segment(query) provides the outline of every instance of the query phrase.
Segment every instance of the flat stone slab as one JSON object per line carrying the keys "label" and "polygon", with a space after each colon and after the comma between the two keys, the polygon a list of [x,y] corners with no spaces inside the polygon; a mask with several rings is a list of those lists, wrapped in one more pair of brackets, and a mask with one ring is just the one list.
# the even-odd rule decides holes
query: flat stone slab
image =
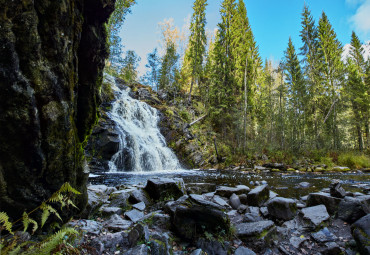
{"label": "flat stone slab", "polygon": [[242,247],[237,248],[235,251],[234,255],[256,255],[256,253],[249,249],[245,247],[241,246]]}
{"label": "flat stone slab", "polygon": [[84,232],[88,234],[92,234],[97,235],[101,233],[103,226],[100,222],[98,222],[91,220],[79,220],[77,221],[73,221],[68,223],[68,225],[69,225],[83,231]]}
{"label": "flat stone slab", "polygon": [[239,237],[255,237],[259,238],[264,231],[269,230],[275,226],[274,222],[270,220],[266,220],[266,221],[253,222],[247,223],[241,223],[236,225],[237,235]]}
{"label": "flat stone slab", "polygon": [[216,189],[215,194],[223,197],[230,198],[230,197],[233,193],[237,195],[246,194],[250,191],[250,188],[244,185],[239,185],[235,187],[220,186],[220,187]]}
{"label": "flat stone slab", "polygon": [[142,219],[144,217],[144,213],[138,210],[134,209],[125,213],[125,216],[133,222],[135,223]]}
{"label": "flat stone slab", "polygon": [[329,242],[333,242],[338,238],[328,230],[329,229],[325,227],[325,228],[315,233],[312,233],[311,235],[313,239],[317,242],[324,243]]}
{"label": "flat stone slab", "polygon": [[247,202],[249,206],[260,206],[269,199],[270,195],[268,185],[263,185],[259,186],[250,191],[247,196]]}
{"label": "flat stone slab", "polygon": [[145,203],[143,202],[139,202],[141,203],[134,204],[133,207],[134,208],[140,211],[144,211],[146,207]]}
{"label": "flat stone slab", "polygon": [[312,223],[316,226],[318,226],[324,222],[324,221],[328,220],[330,216],[329,215],[324,205],[318,205],[316,206],[304,208],[302,210],[303,218],[310,221]]}
{"label": "flat stone slab", "polygon": [[223,207],[230,208],[230,205],[223,199],[219,196],[217,195],[215,195],[212,199],[214,202]]}
{"label": "flat stone slab", "polygon": [[105,227],[110,230],[119,231],[127,230],[128,229],[132,226],[132,223],[133,222],[122,219],[120,216],[113,214],[110,219],[104,222],[104,227]]}

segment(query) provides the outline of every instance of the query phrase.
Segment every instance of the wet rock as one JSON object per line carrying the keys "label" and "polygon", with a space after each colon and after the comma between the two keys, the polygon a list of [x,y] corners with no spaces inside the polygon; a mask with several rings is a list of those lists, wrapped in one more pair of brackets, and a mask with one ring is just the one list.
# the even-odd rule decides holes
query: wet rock
{"label": "wet rock", "polygon": [[127,212],[125,212],[125,217],[126,217],[131,220],[131,221],[135,223],[142,219],[144,217],[144,213],[138,210],[134,209],[132,210],[131,210]]}
{"label": "wet rock", "polygon": [[144,211],[146,207],[145,203],[143,202],[142,202],[132,205],[133,208],[139,210],[140,211]]}
{"label": "wet rock", "polygon": [[291,220],[296,215],[297,211],[297,207],[296,202],[292,199],[284,198],[280,197],[276,197],[274,198],[268,202],[267,206],[269,214],[270,215],[274,218],[276,219],[285,220]]}
{"label": "wet rock", "polygon": [[339,181],[335,181],[330,184],[330,195],[333,197],[340,198],[344,198],[346,196],[346,192],[342,187],[340,182]]}
{"label": "wet rock", "polygon": [[234,193],[233,193],[230,198],[229,201],[230,204],[233,209],[238,209],[241,204],[239,197]]}
{"label": "wet rock", "polygon": [[144,227],[142,224],[138,224],[134,226],[134,227],[128,234],[128,242],[130,246],[131,247],[132,247],[136,246],[139,241],[143,241],[145,242],[149,241],[150,236],[149,235],[149,230],[147,226],[145,225]]}
{"label": "wet rock", "polygon": [[304,208],[301,211],[303,215],[303,219],[309,221],[309,223],[313,224],[314,227],[320,226],[323,222],[329,219],[330,217],[324,205],[319,205],[317,206],[316,206]]}
{"label": "wet rock", "polygon": [[204,238],[200,238],[196,243],[197,248],[198,247],[208,255],[228,255],[228,250],[230,247],[230,245],[229,244],[225,242],[221,242],[215,239],[213,240],[209,240]]}
{"label": "wet rock", "polygon": [[346,197],[339,203],[338,210],[338,218],[339,218],[347,222],[352,223],[356,221],[362,217],[370,213],[370,196],[363,196],[362,198],[360,197],[354,198],[350,197]]}
{"label": "wet rock", "polygon": [[130,249],[123,254],[124,255],[147,255],[151,254],[149,249],[145,244],[141,244],[143,245],[140,245],[136,247]]}
{"label": "wet rock", "polygon": [[311,183],[306,182],[302,182],[297,185],[301,188],[307,188],[313,185],[309,184]]}
{"label": "wet rock", "polygon": [[288,168],[285,164],[281,163],[268,163],[261,165],[266,168],[277,169],[282,171],[286,171]]}
{"label": "wet rock", "polygon": [[176,209],[179,206],[183,203],[185,203],[189,198],[189,196],[188,195],[184,195],[175,201],[170,201],[165,204],[164,208],[165,212],[169,214],[172,218],[174,216]]}
{"label": "wet rock", "polygon": [[237,248],[235,251],[234,255],[256,255],[256,253],[255,253],[251,250],[245,247],[241,246],[242,247]]}
{"label": "wet rock", "polygon": [[354,239],[355,239],[361,254],[368,255],[370,254],[370,214],[368,214],[357,221],[353,224],[351,228]]}
{"label": "wet rock", "polygon": [[123,219],[118,215],[115,214],[111,216],[110,219],[104,222],[104,227],[112,231],[121,231],[129,229],[132,225],[132,222]]}
{"label": "wet rock", "polygon": [[183,179],[179,178],[175,178],[171,179],[167,178],[153,178],[149,180],[148,179],[145,189],[149,196],[155,200],[163,200],[171,198],[176,199],[184,195],[186,191]]}
{"label": "wet rock", "polygon": [[304,241],[308,240],[309,239],[303,236],[294,236],[289,239],[290,244],[297,249],[299,249],[301,245]]}
{"label": "wet rock", "polygon": [[189,198],[182,202],[174,206],[174,214],[170,216],[172,223],[177,233],[181,236],[187,239],[194,239],[198,234],[202,234],[206,231],[211,234],[214,233],[220,233],[222,230],[226,235],[229,231],[230,227],[230,222],[226,214],[222,211],[222,207],[212,202],[202,199],[202,196],[191,194]]}
{"label": "wet rock", "polygon": [[232,194],[236,193],[235,194],[237,195],[246,194],[250,191],[250,188],[244,185],[239,185],[235,187],[230,187],[222,186],[216,189],[215,194],[221,196],[221,197],[230,198]]}
{"label": "wet rock", "polygon": [[247,243],[253,244],[254,249],[259,253],[267,246],[271,245],[275,237],[276,233],[276,227],[273,221],[267,220],[268,221],[263,221],[247,223],[242,223],[236,224],[236,233],[237,237]]}
{"label": "wet rock", "polygon": [[79,230],[83,231],[84,233],[96,235],[100,234],[103,228],[103,226],[101,223],[91,220],[80,220],[76,221],[72,221],[68,223],[69,226],[74,227]]}
{"label": "wet rock", "polygon": [[190,255],[206,255],[206,253],[201,250],[203,249],[197,249],[193,251]]}
{"label": "wet rock", "polygon": [[310,234],[315,241],[320,243],[333,242],[337,240],[337,237],[329,231],[329,229],[325,227],[321,230],[315,233]]}
{"label": "wet rock", "polygon": [[338,206],[341,200],[341,199],[333,197],[328,194],[320,192],[318,193],[313,193],[309,194],[307,201],[307,206],[313,206],[322,204],[326,206],[326,208],[330,215],[334,215],[338,210]]}
{"label": "wet rock", "polygon": [[250,191],[247,196],[247,201],[248,205],[253,206],[262,206],[269,198],[269,190],[268,185],[261,185],[263,186],[259,186]]}

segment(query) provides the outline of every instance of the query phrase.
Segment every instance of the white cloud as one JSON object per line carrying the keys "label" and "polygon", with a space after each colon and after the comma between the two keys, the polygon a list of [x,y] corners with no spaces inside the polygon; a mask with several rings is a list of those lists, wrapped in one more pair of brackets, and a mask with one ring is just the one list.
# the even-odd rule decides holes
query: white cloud
{"label": "white cloud", "polygon": [[[363,0],[361,4],[357,9],[355,14],[350,18],[350,21],[353,25],[356,32],[360,33],[366,37],[366,36],[370,35],[370,0]],[[358,2],[360,0],[346,0],[346,2],[353,2],[357,1]]]}
{"label": "white cloud", "polygon": [[367,0],[346,0],[346,4],[352,7],[356,7],[357,5],[361,4]]}

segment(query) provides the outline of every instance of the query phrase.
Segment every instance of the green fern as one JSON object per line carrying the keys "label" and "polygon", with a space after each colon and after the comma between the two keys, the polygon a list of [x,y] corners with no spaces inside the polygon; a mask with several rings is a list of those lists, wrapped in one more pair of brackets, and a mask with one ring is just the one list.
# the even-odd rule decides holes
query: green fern
{"label": "green fern", "polygon": [[3,228],[9,232],[9,233],[14,234],[12,231],[12,224],[13,223],[9,222],[9,218],[7,214],[4,212],[0,212],[0,232],[2,229]]}
{"label": "green fern", "polygon": [[27,230],[30,223],[33,225],[32,232],[32,233],[36,233],[35,232],[38,228],[38,223],[36,221],[29,217],[29,213],[28,215],[25,211],[23,214],[22,222],[23,220],[24,229],[24,233]]}

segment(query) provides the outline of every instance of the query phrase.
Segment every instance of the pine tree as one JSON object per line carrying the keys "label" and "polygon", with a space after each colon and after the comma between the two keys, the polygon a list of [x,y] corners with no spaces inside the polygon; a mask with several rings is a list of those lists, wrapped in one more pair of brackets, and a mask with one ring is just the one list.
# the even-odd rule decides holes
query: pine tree
{"label": "pine tree", "polygon": [[188,50],[186,53],[185,58],[189,60],[190,64],[191,74],[191,83],[189,95],[189,102],[191,102],[191,96],[194,83],[199,83],[199,78],[202,72],[202,66],[204,57],[206,52],[206,48],[207,38],[205,32],[206,19],[205,16],[205,9],[207,5],[206,0],[195,0],[193,7],[194,12],[193,13],[190,26],[190,33]]}
{"label": "pine tree", "polygon": [[166,52],[162,59],[162,60],[159,79],[159,89],[163,90],[167,92],[173,93],[174,97],[176,97],[176,94],[179,89],[178,86],[176,78],[178,75],[178,62],[179,56],[176,50],[176,47],[174,43],[170,41],[167,45]]}
{"label": "pine tree", "polygon": [[327,95],[326,98],[324,109],[326,111],[324,120],[323,121],[326,125],[326,132],[332,135],[332,148],[337,150],[340,146],[339,133],[337,118],[339,108],[338,105],[341,85],[343,78],[343,64],[341,60],[342,46],[337,37],[324,11],[319,21],[318,31],[319,39],[320,67],[320,72],[324,88],[324,94]]}
{"label": "pine tree", "polygon": [[285,61],[284,65],[286,80],[288,87],[290,99],[290,105],[289,105],[291,117],[290,118],[290,122],[292,126],[291,135],[291,146],[292,150],[296,150],[300,149],[301,145],[304,140],[304,128],[305,120],[304,122],[306,96],[306,92],[305,83],[299,60],[292,42],[291,38],[289,38],[288,47],[285,53]]}
{"label": "pine tree", "polygon": [[148,68],[150,69],[146,74],[144,78],[147,82],[147,83],[158,91],[159,79],[160,58],[158,55],[158,52],[156,47],[153,52],[148,54],[147,58],[148,64],[146,64],[146,68]]}
{"label": "pine tree", "polygon": [[137,70],[138,64],[141,59],[134,51],[130,50],[128,50],[125,55],[126,55],[124,59],[122,61],[122,67],[120,71],[119,76],[127,82],[131,82],[136,81],[138,73]]}

